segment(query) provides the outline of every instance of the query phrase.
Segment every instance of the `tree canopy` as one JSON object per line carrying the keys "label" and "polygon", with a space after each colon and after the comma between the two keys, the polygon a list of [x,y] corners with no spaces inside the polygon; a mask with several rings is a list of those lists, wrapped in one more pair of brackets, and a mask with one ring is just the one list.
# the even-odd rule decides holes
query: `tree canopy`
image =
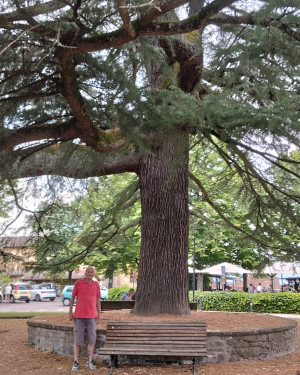
{"label": "tree canopy", "polygon": [[[25,207],[24,196],[15,194],[12,181],[16,179],[31,183],[37,176],[45,176],[49,192],[48,199],[54,202],[59,190],[65,193],[70,182],[108,175],[132,172],[137,174],[141,201],[141,246],[137,298],[134,312],[145,315],[160,312],[188,314],[188,292],[187,269],[189,223],[188,180],[190,176],[190,192],[205,204],[193,212],[193,220],[211,230],[215,215],[240,234],[243,241],[256,241],[258,251],[266,258],[278,256],[299,260],[299,157],[294,153],[299,146],[299,8],[297,0],[255,0],[247,2],[232,0],[219,0],[85,1],[30,1],[8,0],[0,15],[0,118],[1,181],[9,181],[20,208]],[[244,210],[240,204],[237,214],[243,222],[242,226],[228,219],[228,198],[244,203]],[[218,154],[219,166],[207,172],[211,180],[205,178],[205,167],[214,153]],[[223,199],[215,194],[220,188],[224,192]],[[204,213],[204,207],[210,208],[212,214]]]}

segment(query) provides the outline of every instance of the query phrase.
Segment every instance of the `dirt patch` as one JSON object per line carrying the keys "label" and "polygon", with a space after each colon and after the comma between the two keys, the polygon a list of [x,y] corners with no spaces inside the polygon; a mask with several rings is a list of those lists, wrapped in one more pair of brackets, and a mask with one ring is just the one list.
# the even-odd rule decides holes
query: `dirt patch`
{"label": "dirt patch", "polygon": [[[0,346],[1,359],[0,364],[0,373],[9,375],[21,373],[23,375],[57,375],[75,374],[71,371],[72,359],[37,350],[29,346],[27,342],[27,325],[25,319],[14,319],[10,320],[2,319],[0,323],[0,331],[1,335]],[[193,312],[190,317],[177,317],[166,315],[160,315],[155,317],[147,318],[134,316],[128,311],[102,312],[102,321],[99,327],[105,327],[108,320],[134,320],[138,321],[147,320],[174,321],[179,320],[206,321],[208,329],[217,329],[221,331],[278,327],[284,325],[285,320],[274,316],[256,314],[232,313]],[[217,364],[197,365],[197,375],[251,375],[255,374],[264,375],[278,374],[283,375],[300,375],[300,327],[298,327],[298,350],[293,354],[277,359],[262,361],[248,361]],[[153,366],[149,367],[133,366],[123,366],[113,371],[113,375],[173,375],[192,374],[192,365],[184,366]],[[80,360],[81,369],[79,374],[90,375],[108,375],[108,367],[100,363],[96,372],[84,368],[85,360]],[[54,324],[72,324],[68,319],[67,313],[42,317]]]}

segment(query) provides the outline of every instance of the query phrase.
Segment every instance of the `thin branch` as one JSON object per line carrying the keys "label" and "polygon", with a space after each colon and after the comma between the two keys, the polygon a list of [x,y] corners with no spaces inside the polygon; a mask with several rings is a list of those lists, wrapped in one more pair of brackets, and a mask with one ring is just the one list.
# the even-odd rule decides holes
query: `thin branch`
{"label": "thin branch", "polygon": [[244,230],[242,228],[238,227],[231,222],[222,212],[216,204],[210,199],[209,195],[205,189],[203,185],[199,179],[191,173],[189,173],[189,177],[193,180],[200,189],[202,193],[204,199],[213,209],[230,227],[246,236],[247,237],[264,247],[269,247],[270,249],[270,244],[268,244],[260,240],[256,237],[248,233]]}
{"label": "thin branch", "polygon": [[24,31],[13,41],[9,44],[1,51],[0,50],[0,55],[1,55],[13,45],[19,40],[23,37],[23,35],[30,31],[31,31],[41,25],[36,25],[32,27],[31,28]]}
{"label": "thin branch", "polygon": [[123,4],[124,5],[119,5],[119,8],[123,8],[131,10],[132,9],[140,8],[152,5],[154,2],[154,0],[152,0],[148,3],[137,5],[133,6],[135,5],[130,5],[126,6],[124,1],[120,0],[122,1],[117,0],[118,4],[122,2]]}
{"label": "thin branch", "polygon": [[73,49],[77,47],[73,46],[69,46],[63,45],[60,41],[60,28],[58,28],[58,30],[56,40],[53,44],[53,46],[57,45],[58,47],[69,48],[73,48]]}
{"label": "thin branch", "polygon": [[119,7],[120,11],[120,15],[122,19],[124,26],[125,30],[127,31],[129,36],[133,38],[136,36],[136,33],[131,22],[130,17],[128,13],[128,7],[125,6],[125,1],[123,0],[117,0],[117,3]]}
{"label": "thin branch", "polygon": [[27,20],[28,15],[29,13],[32,17],[37,16],[42,14],[46,14],[60,9],[66,7],[66,1],[54,0],[44,3],[34,2],[36,3],[32,6],[25,7],[26,13],[24,13],[22,7],[19,12],[19,10],[8,13],[3,13],[0,17],[0,22],[1,24],[5,24],[9,22],[14,22],[18,21]]}
{"label": "thin branch", "polygon": [[[247,165],[250,166],[246,158],[237,147],[234,146],[234,144],[227,143],[229,147],[233,149],[235,153],[239,155],[245,166],[246,170],[242,169],[240,165],[214,142],[210,137],[209,139],[211,143],[212,143],[219,153],[227,163],[230,166],[234,166],[243,180],[246,178],[248,182],[250,181],[249,177],[252,177],[259,181],[268,195],[269,195],[280,204],[280,201],[276,199],[267,187],[268,186],[272,187],[275,190],[284,196],[293,200],[298,203],[300,199],[295,196],[288,194],[277,186],[264,178],[260,175],[252,168],[247,170]],[[252,192],[254,192],[258,196],[254,188],[253,188]]]}

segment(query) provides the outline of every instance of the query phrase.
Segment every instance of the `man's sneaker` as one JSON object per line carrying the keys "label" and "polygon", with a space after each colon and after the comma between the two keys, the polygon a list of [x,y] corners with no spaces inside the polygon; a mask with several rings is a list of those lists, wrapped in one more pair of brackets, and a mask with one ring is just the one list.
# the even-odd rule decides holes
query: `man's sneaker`
{"label": "man's sneaker", "polygon": [[79,369],[79,363],[76,361],[74,361],[72,369],[72,371],[79,371],[80,367]]}
{"label": "man's sneaker", "polygon": [[93,361],[89,361],[86,363],[86,367],[87,367],[92,370],[96,370],[97,368],[94,362]]}

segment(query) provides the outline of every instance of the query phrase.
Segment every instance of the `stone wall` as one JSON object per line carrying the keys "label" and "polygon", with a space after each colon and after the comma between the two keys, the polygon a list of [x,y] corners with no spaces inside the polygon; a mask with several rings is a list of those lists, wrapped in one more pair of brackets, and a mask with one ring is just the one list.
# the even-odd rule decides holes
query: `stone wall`
{"label": "stone wall", "polygon": [[208,355],[207,362],[212,363],[229,362],[233,361],[252,360],[261,360],[279,357],[290,354],[297,349],[297,322],[287,319],[286,320],[287,322],[285,326],[278,328],[264,329],[249,331],[216,332],[212,331],[207,332],[208,338],[207,349]]}
{"label": "stone wall", "polygon": [[[216,363],[247,360],[261,360],[278,357],[290,354],[296,350],[297,346],[297,322],[289,319],[284,319],[285,323],[282,327],[249,331],[235,331],[229,332],[211,331],[207,330],[207,359],[201,363]],[[73,357],[73,327],[64,325],[55,325],[47,323],[41,319],[33,318],[27,322],[28,326],[28,340],[29,344],[43,351],[50,351],[63,356]],[[97,336],[96,349],[104,345],[106,333],[105,329],[97,329]],[[95,349],[95,361],[107,360],[107,356],[99,356]],[[83,358],[87,358],[86,344],[81,350],[80,355]],[[121,357],[119,363],[123,363]],[[141,362],[145,362],[143,358]]]}

